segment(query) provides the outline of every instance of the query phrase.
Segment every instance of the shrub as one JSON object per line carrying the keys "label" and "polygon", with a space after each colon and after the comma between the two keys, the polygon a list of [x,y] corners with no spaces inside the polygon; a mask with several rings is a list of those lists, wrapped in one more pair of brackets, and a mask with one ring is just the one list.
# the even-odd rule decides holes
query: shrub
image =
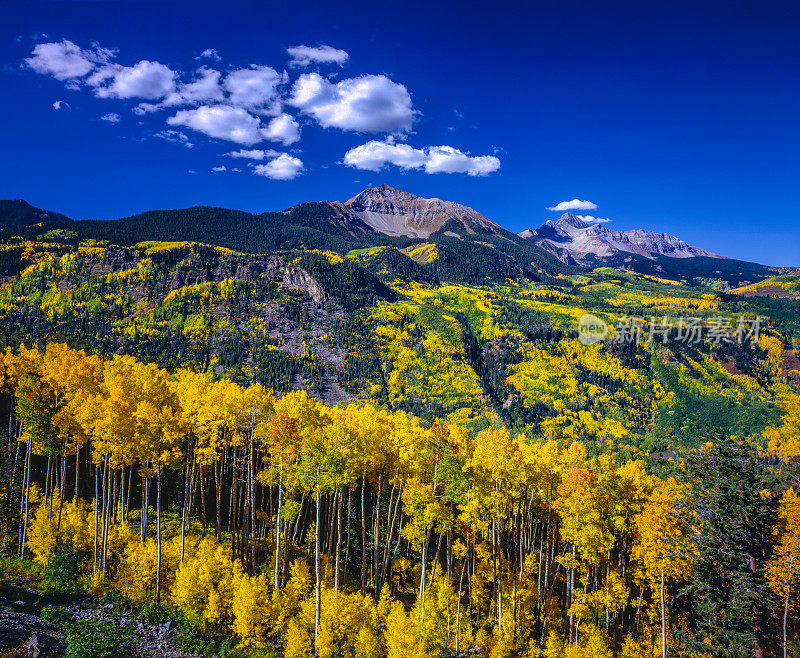
{"label": "shrub", "polygon": [[233,583],[235,578],[242,573],[241,564],[231,559],[229,548],[209,536],[200,541],[192,551],[187,550],[183,563],[179,566],[170,590],[171,600],[183,610],[201,616],[204,622],[216,623],[231,619],[230,611],[233,599]]}
{"label": "shrub", "polygon": [[82,591],[79,582],[81,571],[81,560],[80,556],[73,546],[72,541],[68,539],[58,542],[45,568],[41,586],[42,592],[47,596],[60,597],[78,594]]}
{"label": "shrub", "polygon": [[[88,552],[93,549],[94,537],[93,514],[89,503],[79,500],[77,504],[70,501],[61,501],[59,490],[55,488],[52,494],[52,503],[46,502],[37,491],[31,494],[31,505],[34,510],[29,524],[27,546],[34,555],[37,562],[43,565],[47,564],[60,543],[69,540],[79,552]],[[59,510],[61,518],[59,523]]]}
{"label": "shrub", "polygon": [[45,606],[41,612],[41,617],[46,620],[59,626],[63,625],[71,620],[71,616],[68,611],[63,608],[55,606]]}
{"label": "shrub", "polygon": [[14,557],[0,557],[0,587],[4,584],[32,584],[39,581],[42,576],[42,566],[31,560]]}
{"label": "shrub", "polygon": [[148,601],[142,607],[139,614],[139,618],[142,623],[149,624],[162,624],[170,621],[174,623],[177,621],[176,617],[180,616],[180,611],[172,607],[164,605],[158,605],[152,601]]}
{"label": "shrub", "polygon": [[[157,544],[154,538],[148,538],[144,544],[136,539],[130,541],[124,545],[124,551],[120,560],[115,579],[115,584],[123,594],[135,604],[142,604],[154,596],[156,582],[157,560]],[[180,560],[180,537],[175,537],[164,542],[162,546],[162,587],[166,590],[172,585]],[[193,550],[195,540],[187,537],[187,553]]]}
{"label": "shrub", "polygon": [[179,623],[175,625],[173,641],[176,647],[188,653],[219,653],[214,651],[213,642],[208,640],[205,635],[199,624],[184,615]]}
{"label": "shrub", "polygon": [[263,645],[272,624],[271,588],[264,574],[252,577],[243,572],[234,578],[234,591],[232,604],[233,624],[233,631],[240,637],[242,645],[259,647]]}
{"label": "shrub", "polygon": [[177,607],[165,605],[157,605],[153,602],[146,602],[140,612],[139,617],[142,622],[148,624],[162,624],[168,622],[172,622],[174,633],[173,639],[176,647],[189,653],[215,653],[209,644],[213,644],[205,635],[198,620]]}
{"label": "shrub", "polygon": [[134,642],[132,634],[128,628],[111,620],[90,619],[74,622],[66,625],[64,631],[67,648],[63,658],[128,658],[133,655],[134,647]]}

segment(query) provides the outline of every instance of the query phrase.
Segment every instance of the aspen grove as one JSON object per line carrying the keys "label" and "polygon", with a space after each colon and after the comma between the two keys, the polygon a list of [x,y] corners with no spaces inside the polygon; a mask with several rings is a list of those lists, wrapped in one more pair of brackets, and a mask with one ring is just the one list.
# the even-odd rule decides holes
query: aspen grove
{"label": "aspen grove", "polygon": [[66,545],[80,557],[82,581],[92,593],[114,588],[131,607],[152,603],[179,607],[208,629],[229,629],[242,647],[274,647],[287,656],[400,656],[453,654],[581,656],[778,655],[799,630],[800,507],[789,467],[797,451],[787,430],[780,454],[765,455],[745,442],[724,437],[701,446],[661,478],[647,472],[633,450],[593,456],[579,440],[533,442],[488,412],[478,417],[421,418],[358,401],[329,407],[299,390],[277,398],[260,384],[245,386],[184,369],[171,372],[128,356],[100,357],[53,342],[43,349],[20,347],[2,354],[0,380],[8,429],[2,497],[3,555],[33,558],[44,566]]}

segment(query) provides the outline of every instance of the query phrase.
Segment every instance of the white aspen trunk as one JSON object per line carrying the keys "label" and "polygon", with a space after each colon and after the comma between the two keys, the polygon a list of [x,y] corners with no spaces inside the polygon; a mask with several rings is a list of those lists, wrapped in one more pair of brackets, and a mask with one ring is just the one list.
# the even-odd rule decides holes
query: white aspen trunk
{"label": "white aspen trunk", "polygon": [[344,558],[345,568],[349,561],[350,544],[351,534],[351,528],[350,524],[351,514],[351,507],[352,489],[348,486],[347,520],[346,531],[345,560]]}
{"label": "white aspen trunk", "polygon": [[48,504],[48,524],[51,520],[52,516],[52,505],[51,472],[52,471],[51,466],[52,458],[48,454],[46,470],[45,495],[45,503]]}
{"label": "white aspen trunk", "polygon": [[97,573],[98,553],[99,514],[99,476],[97,467],[95,464],[95,494],[94,501],[95,521],[94,544],[94,556],[93,569],[95,574]]}
{"label": "white aspen trunk", "polygon": [[126,480],[125,475],[125,464],[123,463],[120,469],[120,481],[118,499],[118,505],[120,508],[120,522],[124,523],[126,519],[125,496],[124,497]]}
{"label": "white aspen trunk", "polygon": [[157,463],[157,550],[157,563],[156,586],[156,606],[160,606],[161,569],[162,548],[161,537],[161,470],[160,463]]}
{"label": "white aspen trunk", "polygon": [[74,499],[74,503],[77,503],[79,494],[79,484],[80,462],[80,444],[76,443],[76,448],[75,471],[75,484]]}
{"label": "white aspen trunk", "polygon": [[250,443],[249,484],[250,523],[251,545],[251,570],[255,571],[256,563],[256,521],[255,508],[256,504],[255,495],[256,491],[255,486],[255,456],[253,435],[251,430]]}
{"label": "white aspen trunk", "polygon": [[60,532],[60,529],[62,517],[62,510],[65,491],[66,463],[67,463],[66,456],[66,441],[64,445],[64,450],[62,454],[62,464],[60,476],[60,490],[58,514],[57,533]]}
{"label": "white aspen trunk", "polygon": [[315,543],[315,562],[316,578],[315,601],[315,655],[318,654],[317,642],[319,630],[321,605],[321,585],[320,562],[320,523],[321,495],[319,487],[320,467],[317,465],[317,486],[316,515],[316,525],[315,530],[316,534]]}
{"label": "white aspen trunk", "polygon": [[133,476],[133,464],[131,464],[129,468],[126,497],[125,508],[126,514],[124,518],[127,520],[127,513],[130,513],[130,506],[131,492]]}
{"label": "white aspen trunk", "polygon": [[[421,569],[420,590],[419,599],[421,603],[421,621],[424,621],[425,584],[425,580],[427,556],[427,547],[429,540],[430,530],[426,529],[425,535],[423,540]],[[438,461],[434,467],[434,472],[432,492],[434,496],[437,484],[438,472]]]}
{"label": "white aspen trunk", "polygon": [[463,581],[465,567],[468,557],[468,553],[469,549],[467,547],[467,553],[462,560],[462,564],[461,573],[459,581],[459,590],[458,597],[456,601],[457,608],[456,615],[456,638],[455,651],[457,657],[460,652],[460,613],[462,593]]}
{"label": "white aspen trunk", "polygon": [[[403,484],[401,482],[391,519],[387,519],[387,534],[383,562],[381,572],[381,584],[385,583],[388,576],[388,566],[392,540],[395,523],[396,523],[397,515],[401,500]],[[391,497],[390,499],[390,513],[391,511]]]}
{"label": "white aspen trunk", "polygon": [[111,494],[109,455],[107,454],[105,460],[104,477],[103,522],[101,547],[102,555],[102,570],[105,575],[107,564],[107,545],[108,529],[110,510],[109,511]]}
{"label": "white aspen trunk", "polygon": [[140,530],[141,540],[143,544],[146,540],[147,526],[147,521],[149,501],[149,477],[142,475],[141,494],[141,507]]}
{"label": "white aspen trunk", "polygon": [[274,588],[276,591],[280,588],[279,575],[280,544],[281,536],[281,530],[282,494],[281,490],[282,484],[282,457],[281,459],[279,469],[279,481],[277,491],[277,505],[276,530],[275,558],[274,577]]}
{"label": "white aspen trunk", "polygon": [[27,444],[26,465],[26,473],[24,478],[23,495],[24,511],[20,545],[20,557],[24,559],[25,553],[25,548],[27,537],[27,530],[29,518],[29,500],[30,480],[31,462],[32,438],[29,433]]}
{"label": "white aspen trunk", "polygon": [[430,530],[426,530],[423,540],[421,563],[420,592],[419,591],[420,611],[421,621],[424,621],[424,610],[425,588],[427,554],[427,548],[429,541]]}
{"label": "white aspen trunk", "polygon": [[342,498],[341,487],[337,493],[336,511],[337,517],[336,539],[335,552],[335,588],[338,593],[339,587],[339,569],[341,544],[342,524],[342,519],[341,508],[343,503]]}
{"label": "white aspen trunk", "polygon": [[361,504],[361,526],[362,544],[361,587],[362,602],[365,598],[366,592],[366,532],[365,509],[365,502],[366,478],[364,474],[362,477]]}
{"label": "white aspen trunk", "polygon": [[186,478],[184,496],[182,511],[181,534],[181,550],[180,563],[183,564],[185,553],[185,537],[187,521],[187,502],[189,497],[190,487],[190,481],[194,475],[194,462],[191,462],[191,470],[187,455]]}
{"label": "white aspen trunk", "polygon": [[374,593],[376,601],[379,595],[377,588],[379,586],[378,579],[378,566],[380,538],[380,502],[382,491],[382,475],[379,475],[375,506],[374,519],[373,551],[372,564],[372,570]]}

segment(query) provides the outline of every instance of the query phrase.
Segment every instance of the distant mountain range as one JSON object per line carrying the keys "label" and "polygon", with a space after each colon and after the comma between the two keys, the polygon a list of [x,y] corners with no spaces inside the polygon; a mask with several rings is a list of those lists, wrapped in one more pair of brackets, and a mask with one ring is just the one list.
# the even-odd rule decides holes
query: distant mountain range
{"label": "distant mountain range", "polygon": [[605,259],[623,252],[654,259],[661,257],[680,258],[694,258],[698,257],[719,258],[723,257],[711,252],[689,244],[673,235],[638,229],[625,231],[610,230],[601,224],[589,224],[570,213],[565,213],[556,221],[549,220],[537,229],[523,231],[520,236],[533,242],[559,258],[564,263],[588,266],[597,259]]}
{"label": "distant mountain range", "polygon": [[394,263],[408,258],[416,246],[435,245],[435,250],[426,251],[425,271],[436,278],[474,284],[512,279],[538,280],[601,266],[618,267],[642,273],[678,279],[721,279],[735,286],[760,280],[780,272],[776,268],[727,258],[689,244],[672,235],[644,230],[614,231],[600,225],[590,225],[570,213],[517,236],[468,206],[436,198],[424,198],[383,184],[366,190],[345,202],[333,201],[305,202],[279,212],[249,213],[230,209],[202,206],[172,210],[155,210],[115,220],[73,220],[61,214],[36,208],[22,200],[0,201],[0,242],[15,236],[33,239],[59,228],[67,232],[61,238],[77,241],[93,238],[128,247],[143,241],[196,241],[256,254],[291,249],[326,249],[343,253],[367,247],[386,247],[399,252],[388,260]]}

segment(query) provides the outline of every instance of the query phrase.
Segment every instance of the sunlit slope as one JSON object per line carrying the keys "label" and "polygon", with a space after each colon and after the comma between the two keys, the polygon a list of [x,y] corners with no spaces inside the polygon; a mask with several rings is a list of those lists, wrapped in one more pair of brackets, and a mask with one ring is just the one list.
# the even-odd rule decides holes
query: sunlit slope
{"label": "sunlit slope", "polygon": [[[531,281],[449,283],[427,267],[442,258],[442,243],[403,248],[385,244],[340,253],[304,250],[251,254],[190,242],[145,241],[128,248],[97,241],[78,242],[62,228],[37,241],[8,241],[0,250],[7,274],[0,290],[0,346],[61,341],[104,354],[127,354],[174,369],[186,367],[243,383],[256,380],[280,394],[300,387],[331,404],[356,397],[389,409],[404,410],[429,419],[455,419],[478,428],[501,424],[517,428],[535,440],[582,441],[596,453],[625,451],[659,453],[676,446],[698,444],[711,429],[759,439],[766,428],[780,428],[784,412],[797,398],[800,364],[797,354],[799,300],[740,295],[610,268]],[[687,342],[674,333],[647,341],[650,324],[682,318],[698,321],[707,330],[722,318],[732,326],[761,319],[760,334],[745,341]],[[593,345],[581,344],[577,331],[581,317],[589,312],[609,325],[608,341]],[[613,341],[624,318],[637,318],[643,327],[641,344]]]}
{"label": "sunlit slope", "polygon": [[753,295],[758,295],[778,297],[791,297],[796,298],[800,297],[800,275],[787,274],[768,278],[756,283],[741,287],[731,291],[737,294],[752,296]]}

